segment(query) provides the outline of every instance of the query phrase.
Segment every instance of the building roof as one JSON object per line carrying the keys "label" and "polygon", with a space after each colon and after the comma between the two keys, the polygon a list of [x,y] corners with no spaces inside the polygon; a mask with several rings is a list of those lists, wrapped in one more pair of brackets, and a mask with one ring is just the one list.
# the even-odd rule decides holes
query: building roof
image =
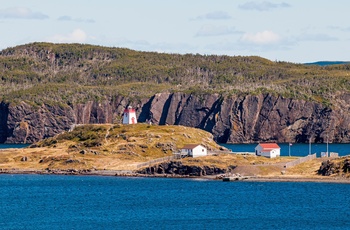
{"label": "building roof", "polygon": [[135,112],[135,109],[131,108],[127,107],[129,108],[126,108],[124,109],[124,113],[130,113]]}
{"label": "building roof", "polygon": [[184,149],[193,149],[200,145],[201,144],[188,144],[186,145],[185,145],[181,148]]}
{"label": "building roof", "polygon": [[268,151],[274,149],[280,149],[280,147],[275,143],[260,143],[258,144],[262,147],[263,151]]}

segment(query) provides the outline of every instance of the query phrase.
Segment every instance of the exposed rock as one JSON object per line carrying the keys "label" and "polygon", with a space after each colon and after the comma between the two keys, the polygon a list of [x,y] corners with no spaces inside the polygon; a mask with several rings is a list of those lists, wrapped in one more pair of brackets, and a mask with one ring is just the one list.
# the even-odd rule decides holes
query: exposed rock
{"label": "exposed rock", "polygon": [[21,161],[25,161],[23,162],[28,161],[28,159],[25,155],[24,157],[21,158]]}
{"label": "exposed rock", "polygon": [[[160,93],[148,99],[141,99],[136,103],[130,103],[129,99],[119,96],[100,102],[89,101],[83,104],[63,105],[34,105],[24,102],[13,104],[0,103],[0,143],[32,143],[41,139],[53,136],[63,131],[68,131],[77,124],[121,122],[120,118],[126,105],[131,104],[136,110],[139,122],[150,122],[162,125],[181,125],[200,128],[212,133],[215,140],[224,143],[228,142],[235,143],[248,143],[261,141],[294,142],[307,143],[310,137],[312,142],[324,142],[328,134],[329,141],[343,143],[350,142],[350,95],[346,94],[334,96],[338,103],[329,108],[320,103],[308,101],[286,98],[269,94],[251,95],[240,95],[222,96],[218,94],[196,95],[181,93]],[[120,133],[121,138],[128,139],[128,137]]]}
{"label": "exposed rock", "polygon": [[350,173],[350,160],[348,159],[347,158],[344,162],[344,164],[342,168],[343,172],[346,173]]}
{"label": "exposed rock", "polygon": [[170,142],[166,142],[164,143],[158,142],[156,145],[157,148],[161,148],[164,152],[169,151],[175,151],[176,149],[176,145],[174,143]]}
{"label": "exposed rock", "polygon": [[65,161],[65,164],[80,163],[80,161],[75,159],[69,159]]}
{"label": "exposed rock", "polygon": [[144,149],[147,148],[148,148],[148,146],[144,144],[139,144],[139,147]]}
{"label": "exposed rock", "polygon": [[85,154],[88,152],[85,150],[81,150],[79,153],[84,155]]}
{"label": "exposed rock", "polygon": [[344,174],[347,174],[349,176],[348,174],[350,173],[350,161],[349,157],[338,163],[336,163],[331,160],[324,161],[320,167],[318,171],[318,174],[325,176],[329,176],[335,174],[344,176]]}
{"label": "exposed rock", "polygon": [[325,161],[323,161],[318,171],[318,174],[325,176],[329,176],[333,174],[339,173],[340,171],[340,166],[329,160]]}
{"label": "exposed rock", "polygon": [[99,155],[101,153],[97,152],[99,151],[91,150],[91,153],[95,155]]}
{"label": "exposed rock", "polygon": [[167,162],[154,166],[145,168],[145,169],[138,171],[138,173],[143,174],[151,174],[149,175],[158,174],[168,174],[172,175],[191,176],[196,176],[215,175],[224,173],[228,170],[214,167],[204,166],[205,167],[183,165],[182,162],[178,161],[170,161],[172,162]]}
{"label": "exposed rock", "polygon": [[[159,94],[151,100],[156,102],[151,104],[149,108],[150,112],[148,119],[152,119],[152,123],[167,124],[176,124],[200,128],[210,132],[214,135],[215,140],[219,142],[246,143],[262,141],[293,142],[307,142],[311,136],[313,142],[324,142],[328,132],[330,141],[337,142],[346,142],[350,141],[350,116],[348,116],[349,106],[345,103],[341,106],[330,109],[319,103],[285,98],[268,94],[264,95],[229,96],[225,97],[216,94],[201,96],[189,95],[181,93],[175,93],[173,94]],[[350,103],[350,97],[343,97],[341,99]],[[154,112],[162,110],[162,114]],[[166,100],[160,98],[167,97]]]}
{"label": "exposed rock", "polygon": [[6,105],[2,103],[0,106],[0,116],[6,117],[5,118],[7,126],[0,125],[0,139],[7,143],[32,143],[41,139],[53,136],[65,130],[69,130],[74,122],[73,110],[67,106],[67,107],[43,105],[41,106],[34,106],[23,102],[16,105]]}

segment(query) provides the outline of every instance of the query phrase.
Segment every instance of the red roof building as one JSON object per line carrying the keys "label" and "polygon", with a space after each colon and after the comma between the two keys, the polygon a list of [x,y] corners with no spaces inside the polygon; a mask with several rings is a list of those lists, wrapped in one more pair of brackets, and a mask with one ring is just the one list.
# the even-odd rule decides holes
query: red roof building
{"label": "red roof building", "polygon": [[272,158],[280,156],[280,147],[275,143],[260,143],[256,146],[255,150],[255,154],[258,156],[263,156],[267,157]]}

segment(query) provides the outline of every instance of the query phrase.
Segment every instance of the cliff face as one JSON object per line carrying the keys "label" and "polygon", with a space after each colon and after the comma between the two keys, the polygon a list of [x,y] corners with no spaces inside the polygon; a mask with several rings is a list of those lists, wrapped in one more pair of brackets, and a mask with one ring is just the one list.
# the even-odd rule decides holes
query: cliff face
{"label": "cliff face", "polygon": [[120,122],[124,108],[130,104],[136,109],[139,122],[150,122],[161,125],[168,124],[182,125],[201,128],[212,133],[216,141],[224,143],[246,143],[262,141],[293,142],[308,142],[310,137],[313,142],[321,142],[326,141],[327,135],[330,142],[350,142],[350,95],[346,94],[336,97],[337,105],[331,109],[324,106],[320,103],[285,98],[268,94],[264,95],[229,96],[223,97],[217,94],[199,95],[193,95],[181,93],[159,93],[148,99],[144,99],[137,103],[130,102],[127,98],[118,97],[100,102],[88,102],[83,104],[69,105],[33,105],[23,102],[16,105],[0,103],[0,143],[30,143],[56,134],[72,128],[75,124],[104,123]]}
{"label": "cliff face", "polygon": [[150,114],[149,119],[156,123],[163,124],[177,124],[200,128],[212,133],[218,142],[245,143],[263,141],[292,142],[308,142],[310,137],[312,141],[319,142],[326,141],[327,134],[330,142],[350,142],[350,125],[349,110],[350,95],[343,95],[337,99],[340,103],[334,110],[326,107],[321,104],[299,100],[287,99],[279,96],[265,95],[229,96],[224,98],[216,94],[212,95],[199,96],[176,93],[174,94],[157,94],[151,101],[149,110]]}

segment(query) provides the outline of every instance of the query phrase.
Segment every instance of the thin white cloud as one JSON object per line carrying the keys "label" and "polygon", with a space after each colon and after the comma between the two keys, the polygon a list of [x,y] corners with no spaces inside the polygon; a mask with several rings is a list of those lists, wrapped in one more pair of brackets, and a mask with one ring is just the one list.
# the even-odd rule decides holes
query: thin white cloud
{"label": "thin white cloud", "polygon": [[236,27],[223,26],[205,25],[203,26],[202,26],[196,34],[195,36],[197,37],[208,36],[220,36],[225,35],[236,34],[243,33],[234,28]]}
{"label": "thin white cloud", "polygon": [[60,43],[85,43],[87,39],[88,36],[87,35],[83,30],[79,29],[75,29],[75,30],[68,34],[57,34],[47,39],[49,42]]}
{"label": "thin white cloud", "polygon": [[278,8],[286,8],[290,7],[290,5],[286,3],[282,2],[283,3],[272,3],[267,1],[261,2],[260,2],[253,1],[249,2],[239,5],[239,8],[245,10],[252,10],[263,11],[267,11]]}
{"label": "thin white cloud", "polygon": [[112,42],[110,42],[112,46],[121,47],[127,47],[131,49],[142,51],[153,51],[163,53],[163,52],[170,53],[182,53],[195,52],[197,47],[189,44],[187,43],[169,43],[165,42],[157,43],[151,43],[145,40],[129,40],[124,38],[122,39],[116,39]]}
{"label": "thin white cloud", "polygon": [[247,33],[245,34],[241,37],[241,41],[255,44],[260,45],[274,44],[279,42],[281,41],[281,37],[277,34],[271,31],[266,30],[265,31],[254,33],[256,34]]}
{"label": "thin white cloud", "polygon": [[14,8],[0,9],[0,18],[5,19],[36,19],[41,20],[50,18],[48,16],[40,12],[34,12],[30,9],[25,7],[12,7]]}
{"label": "thin white cloud", "polygon": [[69,16],[64,15],[66,16],[62,16],[57,19],[57,20],[62,21],[72,21],[73,19]]}
{"label": "thin white cloud", "polygon": [[95,23],[95,20],[91,19],[74,18],[73,18],[69,16],[65,15],[66,16],[62,16],[57,19],[59,21],[72,21],[76,22],[91,23]]}
{"label": "thin white cloud", "polygon": [[335,37],[331,36],[327,34],[302,34],[295,39],[298,41],[314,41],[318,42],[329,41],[335,41],[339,40]]}
{"label": "thin white cloud", "polygon": [[229,13],[222,11],[214,11],[216,12],[212,12],[202,15],[201,15],[191,20],[226,20],[231,19],[231,17]]}
{"label": "thin white cloud", "polygon": [[104,36],[97,39],[98,44],[113,47],[123,47],[134,50],[151,52],[168,53],[179,53],[183,54],[190,53],[198,53],[198,45],[191,44],[182,42],[158,42],[154,43],[146,40],[131,40],[127,38],[118,37],[120,38],[104,37]]}

